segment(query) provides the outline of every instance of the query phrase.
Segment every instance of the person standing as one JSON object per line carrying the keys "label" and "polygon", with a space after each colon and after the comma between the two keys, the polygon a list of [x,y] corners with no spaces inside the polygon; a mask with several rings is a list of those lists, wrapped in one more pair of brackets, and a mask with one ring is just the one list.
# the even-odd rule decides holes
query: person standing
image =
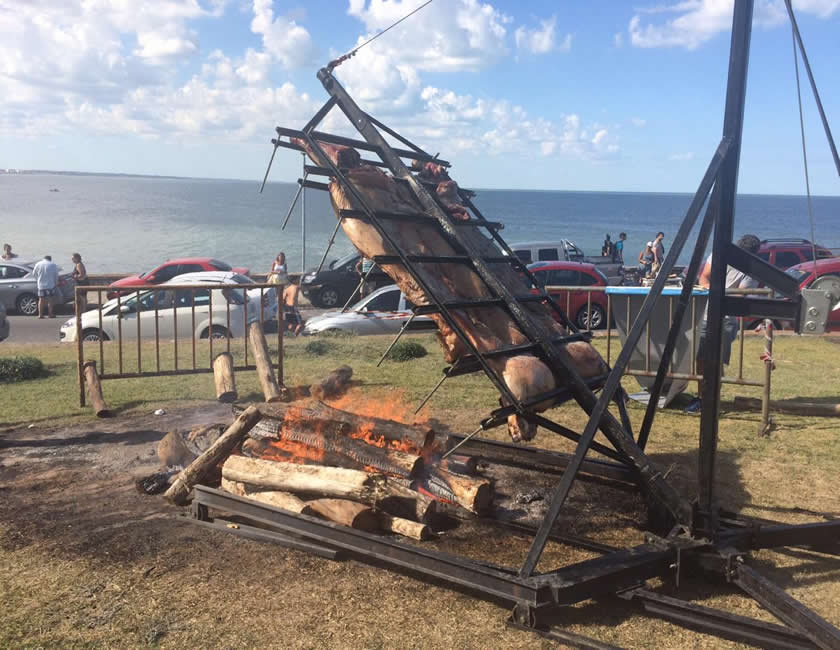
{"label": "person standing", "polygon": [[298,308],[300,289],[299,285],[295,284],[288,284],[283,292],[283,296],[284,322],[287,329],[293,334],[298,335],[304,327],[304,323]]}
{"label": "person standing", "polygon": [[9,261],[19,256],[12,252],[12,246],[7,243],[3,243],[3,253],[0,257],[4,260]]}
{"label": "person standing", "polygon": [[359,290],[360,298],[364,298],[375,290],[375,284],[371,281],[366,279],[370,271],[376,264],[370,259],[364,256],[359,259],[356,265],[356,270],[360,277],[360,286]]}
{"label": "person standing", "polygon": [[626,233],[621,232],[619,236],[619,240],[614,244],[613,255],[613,262],[616,263],[624,264],[623,253],[624,243],[627,237]]}
{"label": "person standing", "polygon": [[276,285],[288,285],[289,281],[288,277],[285,252],[280,251],[272,263],[270,271],[268,275],[268,283]]}
{"label": "person standing", "polygon": [[33,274],[37,282],[39,319],[45,318],[44,313],[45,309],[47,310],[50,318],[55,318],[54,309],[55,294],[58,281],[58,269],[57,264],[53,263],[50,255],[45,255],[43,259],[36,264],[33,269]]}
{"label": "person standing", "polygon": [[[739,330],[739,322],[737,317],[725,316],[723,324],[721,358],[722,365],[728,365],[730,360],[732,342],[737,338]],[[725,282],[725,289],[747,289],[759,287],[759,282],[746,274],[728,265]],[[702,376],[704,371],[704,360],[706,356],[706,337],[708,310],[707,304],[700,328],[700,336],[698,350],[695,364],[696,374]],[[746,234],[737,241],[736,245],[746,251],[755,255],[760,247],[760,240],[756,235]],[[710,285],[712,265],[712,255],[710,254],[701,271],[697,282],[699,286],[708,289]],[[700,413],[702,406],[701,399],[699,395],[685,407],[684,411],[688,413]],[[705,387],[702,378],[698,382],[698,391],[701,396]]]}
{"label": "person standing", "polygon": [[652,267],[654,260],[653,242],[649,241],[641,252],[638,259],[639,265],[639,271],[642,275],[644,279],[650,276]]}
{"label": "person standing", "polygon": [[[79,253],[73,253],[71,259],[74,265],[72,276],[77,286],[86,284],[88,280],[88,277],[85,266]],[[79,292],[79,300],[80,312],[86,311],[87,303],[87,293],[83,291],[84,292]]]}
{"label": "person standing", "polygon": [[606,234],[604,242],[602,246],[601,253],[601,257],[611,257],[614,249],[614,245],[609,234]]}
{"label": "person standing", "polygon": [[665,255],[665,248],[663,242],[664,234],[661,230],[657,234],[653,244],[654,259],[652,269],[652,275],[656,276],[664,261]]}

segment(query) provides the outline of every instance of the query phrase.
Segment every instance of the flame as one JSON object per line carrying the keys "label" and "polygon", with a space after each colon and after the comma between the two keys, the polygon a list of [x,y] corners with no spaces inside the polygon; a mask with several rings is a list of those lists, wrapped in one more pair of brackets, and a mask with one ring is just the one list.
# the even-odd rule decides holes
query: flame
{"label": "flame", "polygon": [[312,447],[291,441],[283,440],[267,440],[267,444],[260,454],[262,459],[303,464],[310,462],[319,463],[323,462],[325,454],[323,449]]}
{"label": "flame", "polygon": [[332,407],[354,413],[358,415],[386,419],[405,424],[421,424],[425,421],[416,418],[411,407],[405,397],[405,391],[401,389],[394,389],[383,395],[378,395],[374,398],[368,397],[359,389],[352,389],[343,396],[327,402]]}

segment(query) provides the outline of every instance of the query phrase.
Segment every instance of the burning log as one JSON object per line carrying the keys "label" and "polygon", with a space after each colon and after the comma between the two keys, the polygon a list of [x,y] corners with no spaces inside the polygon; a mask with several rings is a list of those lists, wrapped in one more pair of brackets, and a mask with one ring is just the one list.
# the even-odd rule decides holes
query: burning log
{"label": "burning log", "polygon": [[256,321],[250,324],[248,330],[248,336],[257,369],[257,374],[267,403],[280,401],[284,398],[277,382],[270,358],[270,354],[261,323]]}
{"label": "burning log", "polygon": [[242,482],[232,481],[222,477],[221,487],[232,494],[248,498],[279,508],[292,512],[308,514],[305,502],[294,495],[286,492],[270,490],[260,490],[252,487]]}
{"label": "burning log", "polygon": [[394,533],[418,540],[422,541],[430,539],[434,536],[430,528],[425,524],[398,517],[392,516],[386,513],[379,513],[379,525],[382,530]]}
{"label": "burning log", "polygon": [[378,516],[371,507],[357,502],[344,499],[320,499],[306,502],[306,509],[336,523],[356,529],[372,532],[380,528]]}
{"label": "burning log", "polygon": [[[373,438],[381,438],[386,442],[402,448],[408,446],[417,451],[433,446],[436,433],[427,427],[402,423],[380,418],[359,415],[338,409],[320,402],[316,402],[309,406],[289,406],[277,404],[268,405],[264,404],[256,405],[264,417],[255,428],[252,436],[279,438],[286,420],[304,420],[321,422],[321,426],[341,434],[350,436],[361,431]],[[233,413],[240,413],[244,408],[234,404]]]}
{"label": "burning log", "polygon": [[389,477],[384,488],[384,496],[376,502],[376,506],[391,515],[420,522],[427,522],[434,518],[437,511],[437,505],[435,499],[412,488],[410,482]]}
{"label": "burning log", "polygon": [[103,418],[112,417],[113,413],[109,408],[104,399],[101,384],[96,368],[96,360],[90,360],[84,362],[83,370],[89,398],[94,411],[97,417]]}
{"label": "burning log", "polygon": [[319,400],[336,398],[342,396],[348,389],[353,372],[352,368],[346,364],[332,371],[325,379],[320,382],[312,385],[310,389],[311,396]]}
{"label": "burning log", "polygon": [[178,505],[184,505],[193,486],[203,480],[242,440],[261,417],[260,411],[253,407],[248,407],[209,448],[180,473],[178,477],[164,495],[168,500]]}
{"label": "burning log", "polygon": [[222,475],[224,479],[246,483],[260,488],[329,497],[347,498],[370,504],[381,498],[386,479],[383,476],[345,468],[308,465],[266,460],[236,455],[232,455],[225,462],[222,469]]}
{"label": "burning log", "polygon": [[487,511],[492,502],[492,487],[488,480],[454,474],[441,468],[433,468],[431,478],[433,483],[435,478],[454,494],[454,500],[464,508],[476,514],[481,514]]}
{"label": "burning log", "polygon": [[474,474],[477,468],[477,459],[473,456],[453,454],[439,462],[439,467],[452,473],[470,475]]}
{"label": "burning log", "polygon": [[214,377],[217,399],[219,402],[228,403],[235,401],[238,397],[235,382],[233,367],[233,360],[232,355],[228,352],[222,352],[215,357],[213,364]]}

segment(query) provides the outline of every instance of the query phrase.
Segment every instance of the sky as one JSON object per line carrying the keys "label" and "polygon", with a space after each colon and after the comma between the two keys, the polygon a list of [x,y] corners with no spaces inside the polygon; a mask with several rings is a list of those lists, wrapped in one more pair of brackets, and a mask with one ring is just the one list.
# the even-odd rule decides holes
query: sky
{"label": "sky", "polygon": [[[533,0],[435,0],[428,6],[366,47],[334,72],[362,108],[429,151],[453,162],[453,178],[470,187],[598,191],[694,192],[720,139],[733,0]],[[274,125],[301,128],[328,96],[316,78],[317,70],[422,4],[422,0],[143,0],[0,0],[0,167],[261,180],[270,154]],[[805,190],[791,32],[782,0],[756,0],[739,188],[742,193],[803,194]],[[803,37],[829,121],[840,139],[840,91],[834,66],[840,57],[840,0],[793,0]],[[803,105],[812,193],[840,196],[840,183],[807,81],[803,78]],[[270,179],[291,182],[300,175],[301,155],[280,149]],[[341,115],[329,115],[325,128],[349,134]]]}

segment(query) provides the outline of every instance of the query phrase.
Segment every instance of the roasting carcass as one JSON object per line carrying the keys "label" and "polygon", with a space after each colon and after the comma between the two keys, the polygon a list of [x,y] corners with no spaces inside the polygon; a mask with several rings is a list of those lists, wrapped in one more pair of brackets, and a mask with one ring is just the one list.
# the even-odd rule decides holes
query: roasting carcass
{"label": "roasting carcass", "polygon": [[[362,164],[358,152],[346,146],[319,143],[323,150],[373,210],[384,212],[419,214],[425,211],[405,185],[376,167]],[[480,352],[487,352],[507,346],[526,344],[527,339],[506,310],[498,307],[451,310],[452,317],[473,346]],[[463,263],[415,263],[419,276],[427,286],[431,287],[441,301],[490,299],[492,295],[488,287],[476,272]],[[517,400],[526,402],[557,387],[554,375],[545,363],[530,353],[515,356],[490,358],[487,362],[501,377]],[[388,237],[408,255],[435,256],[453,256],[459,254],[438,227],[435,219],[429,215],[428,225],[419,220],[382,219],[381,223]],[[454,220],[469,220],[467,208],[459,201],[458,188],[444,168],[433,163],[414,163],[413,168],[419,171],[418,177],[427,182],[437,182],[436,194]],[[396,255],[396,250],[374,226],[361,219],[344,218],[342,228],[356,248],[367,258],[384,255]],[[587,342],[573,342],[565,346],[579,374],[585,378],[603,375],[608,368],[597,351]],[[401,264],[381,264],[382,270],[392,278],[410,301],[417,305],[426,305],[431,303],[416,279]],[[447,362],[452,363],[469,353],[469,349],[440,314],[432,314]],[[567,334],[565,328],[555,320],[547,307],[541,304],[523,303],[546,340]],[[528,282],[507,263],[495,263],[492,268],[499,279],[514,296],[529,294]],[[484,257],[500,257],[501,253],[495,243],[474,227],[461,227],[458,232]],[[329,187],[332,204],[338,216],[342,210],[357,210],[361,207],[339,182],[333,179]],[[533,439],[537,426],[517,415],[508,418],[509,433],[514,441]],[[318,165],[326,166],[326,161],[303,140],[294,140]],[[538,405],[535,410],[544,410],[552,406],[550,400]]]}

